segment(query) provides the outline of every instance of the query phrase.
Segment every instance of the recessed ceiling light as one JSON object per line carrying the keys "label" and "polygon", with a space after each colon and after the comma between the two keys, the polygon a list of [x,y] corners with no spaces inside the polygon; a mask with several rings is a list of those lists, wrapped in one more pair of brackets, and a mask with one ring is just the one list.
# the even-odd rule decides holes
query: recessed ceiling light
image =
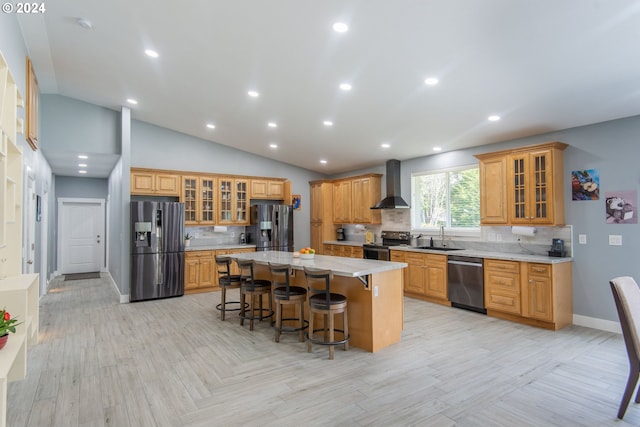
{"label": "recessed ceiling light", "polygon": [[78,173],[82,174],[86,174],[88,172],[85,170],[79,170]]}
{"label": "recessed ceiling light", "polygon": [[327,164],[327,160],[322,159],[321,161],[320,159],[320,163],[323,164]]}
{"label": "recessed ceiling light", "polygon": [[433,77],[425,79],[425,84],[430,86],[437,85],[439,81],[437,78],[434,78]]}
{"label": "recessed ceiling light", "polygon": [[247,92],[250,97],[259,97],[259,92],[258,92],[254,90],[251,90]]}
{"label": "recessed ceiling light", "polygon": [[268,125],[268,127],[275,128],[277,127],[277,124],[274,122],[269,122]]}
{"label": "recessed ceiling light", "polygon": [[87,167],[87,164],[83,163],[81,163],[77,165],[79,166],[77,167]]}
{"label": "recessed ceiling light", "polygon": [[343,83],[339,85],[340,89],[344,91],[348,91],[352,89],[352,85],[348,83]]}
{"label": "recessed ceiling light", "polygon": [[488,120],[494,122],[498,121],[502,118],[500,116],[496,115],[492,115],[488,117]]}
{"label": "recessed ceiling light", "polygon": [[382,143],[381,146],[383,148],[390,148],[390,144],[388,143]]}
{"label": "recessed ceiling light", "polygon": [[146,49],[145,52],[146,55],[153,58],[158,58],[159,56],[158,52],[154,50],[150,49]]}
{"label": "recessed ceiling light", "polygon": [[324,122],[323,120],[323,125],[329,127],[333,126],[333,122],[329,120],[325,120]]}
{"label": "recessed ceiling light", "polygon": [[278,146],[278,145],[274,143],[271,143],[269,146],[269,147],[274,149],[279,147]]}
{"label": "recessed ceiling light", "polygon": [[80,26],[85,29],[92,29],[92,25],[91,21],[85,18],[77,18],[76,21],[76,23]]}
{"label": "recessed ceiling light", "polygon": [[332,27],[335,32],[342,33],[347,32],[349,28],[348,25],[342,22],[335,22]]}
{"label": "recessed ceiling light", "polygon": [[88,159],[88,156],[86,155],[78,155],[78,158],[81,159]]}
{"label": "recessed ceiling light", "polygon": [[215,129],[215,125],[211,123],[207,123],[209,124],[206,124],[206,127],[210,129]]}
{"label": "recessed ceiling light", "polygon": [[132,98],[128,98],[127,101],[129,104],[136,105],[138,104],[138,101]]}
{"label": "recessed ceiling light", "polygon": [[440,152],[438,151],[442,151],[442,148],[438,146],[434,147],[433,146],[433,151]]}

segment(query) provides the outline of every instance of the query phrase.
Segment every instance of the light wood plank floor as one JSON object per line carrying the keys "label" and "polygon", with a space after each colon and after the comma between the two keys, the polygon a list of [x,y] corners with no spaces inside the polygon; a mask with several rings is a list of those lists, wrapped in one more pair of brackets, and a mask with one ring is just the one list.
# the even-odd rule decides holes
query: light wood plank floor
{"label": "light wood plank floor", "polygon": [[623,422],[615,419],[628,368],[622,336],[576,326],[555,332],[524,326],[468,312],[405,298],[405,328],[401,342],[373,355],[354,348],[347,352],[337,349],[335,361],[329,361],[327,349],[316,346],[310,355],[294,334],[284,334],[279,345],[273,342],[273,332],[266,322],[258,324],[254,333],[241,326],[235,313],[222,323],[214,308],[219,300],[219,292],[122,305],[107,278],[71,281],[55,280],[50,291],[41,301],[40,343],[29,351],[27,379],[9,384],[8,426],[145,426],[471,426],[640,426],[640,406],[632,403]]}

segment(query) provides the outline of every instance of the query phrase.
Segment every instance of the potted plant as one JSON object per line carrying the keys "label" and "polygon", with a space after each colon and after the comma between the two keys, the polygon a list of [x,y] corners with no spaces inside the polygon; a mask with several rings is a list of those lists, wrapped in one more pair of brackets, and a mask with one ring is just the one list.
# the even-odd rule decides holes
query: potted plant
{"label": "potted plant", "polygon": [[192,235],[191,234],[187,232],[184,237],[184,243],[185,247],[190,245],[190,240],[192,239]]}
{"label": "potted plant", "polygon": [[0,350],[5,346],[8,339],[9,333],[16,333],[16,326],[20,324],[15,318],[11,318],[10,313],[6,311],[6,308],[3,308],[0,312]]}

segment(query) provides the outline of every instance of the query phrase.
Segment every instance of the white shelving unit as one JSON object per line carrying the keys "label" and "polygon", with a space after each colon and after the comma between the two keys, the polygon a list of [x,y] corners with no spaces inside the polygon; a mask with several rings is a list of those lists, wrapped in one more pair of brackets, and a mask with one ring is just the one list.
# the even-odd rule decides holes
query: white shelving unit
{"label": "white shelving unit", "polygon": [[7,344],[0,352],[0,426],[4,427],[6,423],[7,382],[25,379],[27,372],[27,349],[37,343],[39,328],[39,304],[38,274],[24,274],[17,276],[11,277],[0,280],[0,300],[2,304],[20,323],[16,328],[16,334],[10,334]]}
{"label": "white shelving unit", "polygon": [[27,371],[27,349],[37,343],[39,323],[39,285],[38,274],[21,274],[22,218],[22,151],[17,142],[17,133],[24,133],[24,124],[22,119],[17,117],[17,108],[24,108],[24,100],[19,92],[15,81],[3,56],[0,51],[0,308],[6,308],[21,324],[16,327],[16,333],[10,335],[6,346],[0,350],[0,427],[6,427],[7,382],[25,379]]}

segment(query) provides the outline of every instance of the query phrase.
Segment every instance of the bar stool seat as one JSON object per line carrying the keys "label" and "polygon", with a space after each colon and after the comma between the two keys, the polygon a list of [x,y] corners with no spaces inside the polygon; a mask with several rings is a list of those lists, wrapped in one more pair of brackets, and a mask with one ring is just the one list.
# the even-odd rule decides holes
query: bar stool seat
{"label": "bar stool seat", "polygon": [[[350,336],[348,330],[347,299],[344,295],[330,292],[330,284],[333,274],[330,270],[321,270],[304,267],[305,276],[309,295],[309,306],[310,312],[309,316],[308,337],[308,352],[312,352],[312,344],[326,345],[329,346],[329,359],[334,360],[334,347],[337,345],[343,345],[346,352],[349,348],[349,344]],[[314,318],[315,314],[321,314],[323,317],[323,328],[314,329]],[[343,329],[337,329],[335,326],[335,316],[341,313],[343,316]],[[316,337],[314,333],[324,331],[322,339]],[[342,339],[336,339],[335,332],[342,336]]]}
{"label": "bar stool seat", "polygon": [[[250,323],[250,330],[253,331],[254,327],[254,320],[261,320],[272,318],[274,313],[272,307],[273,307],[272,286],[271,281],[263,279],[254,279],[254,270],[255,262],[252,260],[236,260],[240,269],[242,282],[240,289],[240,324],[243,325],[246,318]],[[268,308],[263,307],[263,296],[268,296]],[[245,305],[247,296],[249,298],[248,309]],[[258,306],[254,305],[258,297]]]}
{"label": "bar stool seat", "polygon": [[[304,305],[307,298],[307,291],[304,287],[290,285],[291,266],[282,264],[269,263],[270,272],[271,272],[275,306],[275,311],[276,319],[274,327],[275,331],[275,342],[279,342],[281,333],[284,332],[299,332],[299,342],[305,341],[304,331],[309,323],[304,318]],[[293,305],[298,310],[298,317],[287,318],[283,318],[283,309],[285,305]],[[298,321],[297,326],[283,326],[283,322]]]}
{"label": "bar stool seat", "polygon": [[231,275],[231,267],[232,259],[227,256],[216,256],[215,260],[219,277],[218,284],[221,290],[221,303],[217,304],[216,309],[220,311],[220,318],[223,322],[225,319],[225,315],[227,311],[241,311],[240,301],[226,301],[227,291],[229,289],[239,289],[241,285],[242,280],[240,275]]}

